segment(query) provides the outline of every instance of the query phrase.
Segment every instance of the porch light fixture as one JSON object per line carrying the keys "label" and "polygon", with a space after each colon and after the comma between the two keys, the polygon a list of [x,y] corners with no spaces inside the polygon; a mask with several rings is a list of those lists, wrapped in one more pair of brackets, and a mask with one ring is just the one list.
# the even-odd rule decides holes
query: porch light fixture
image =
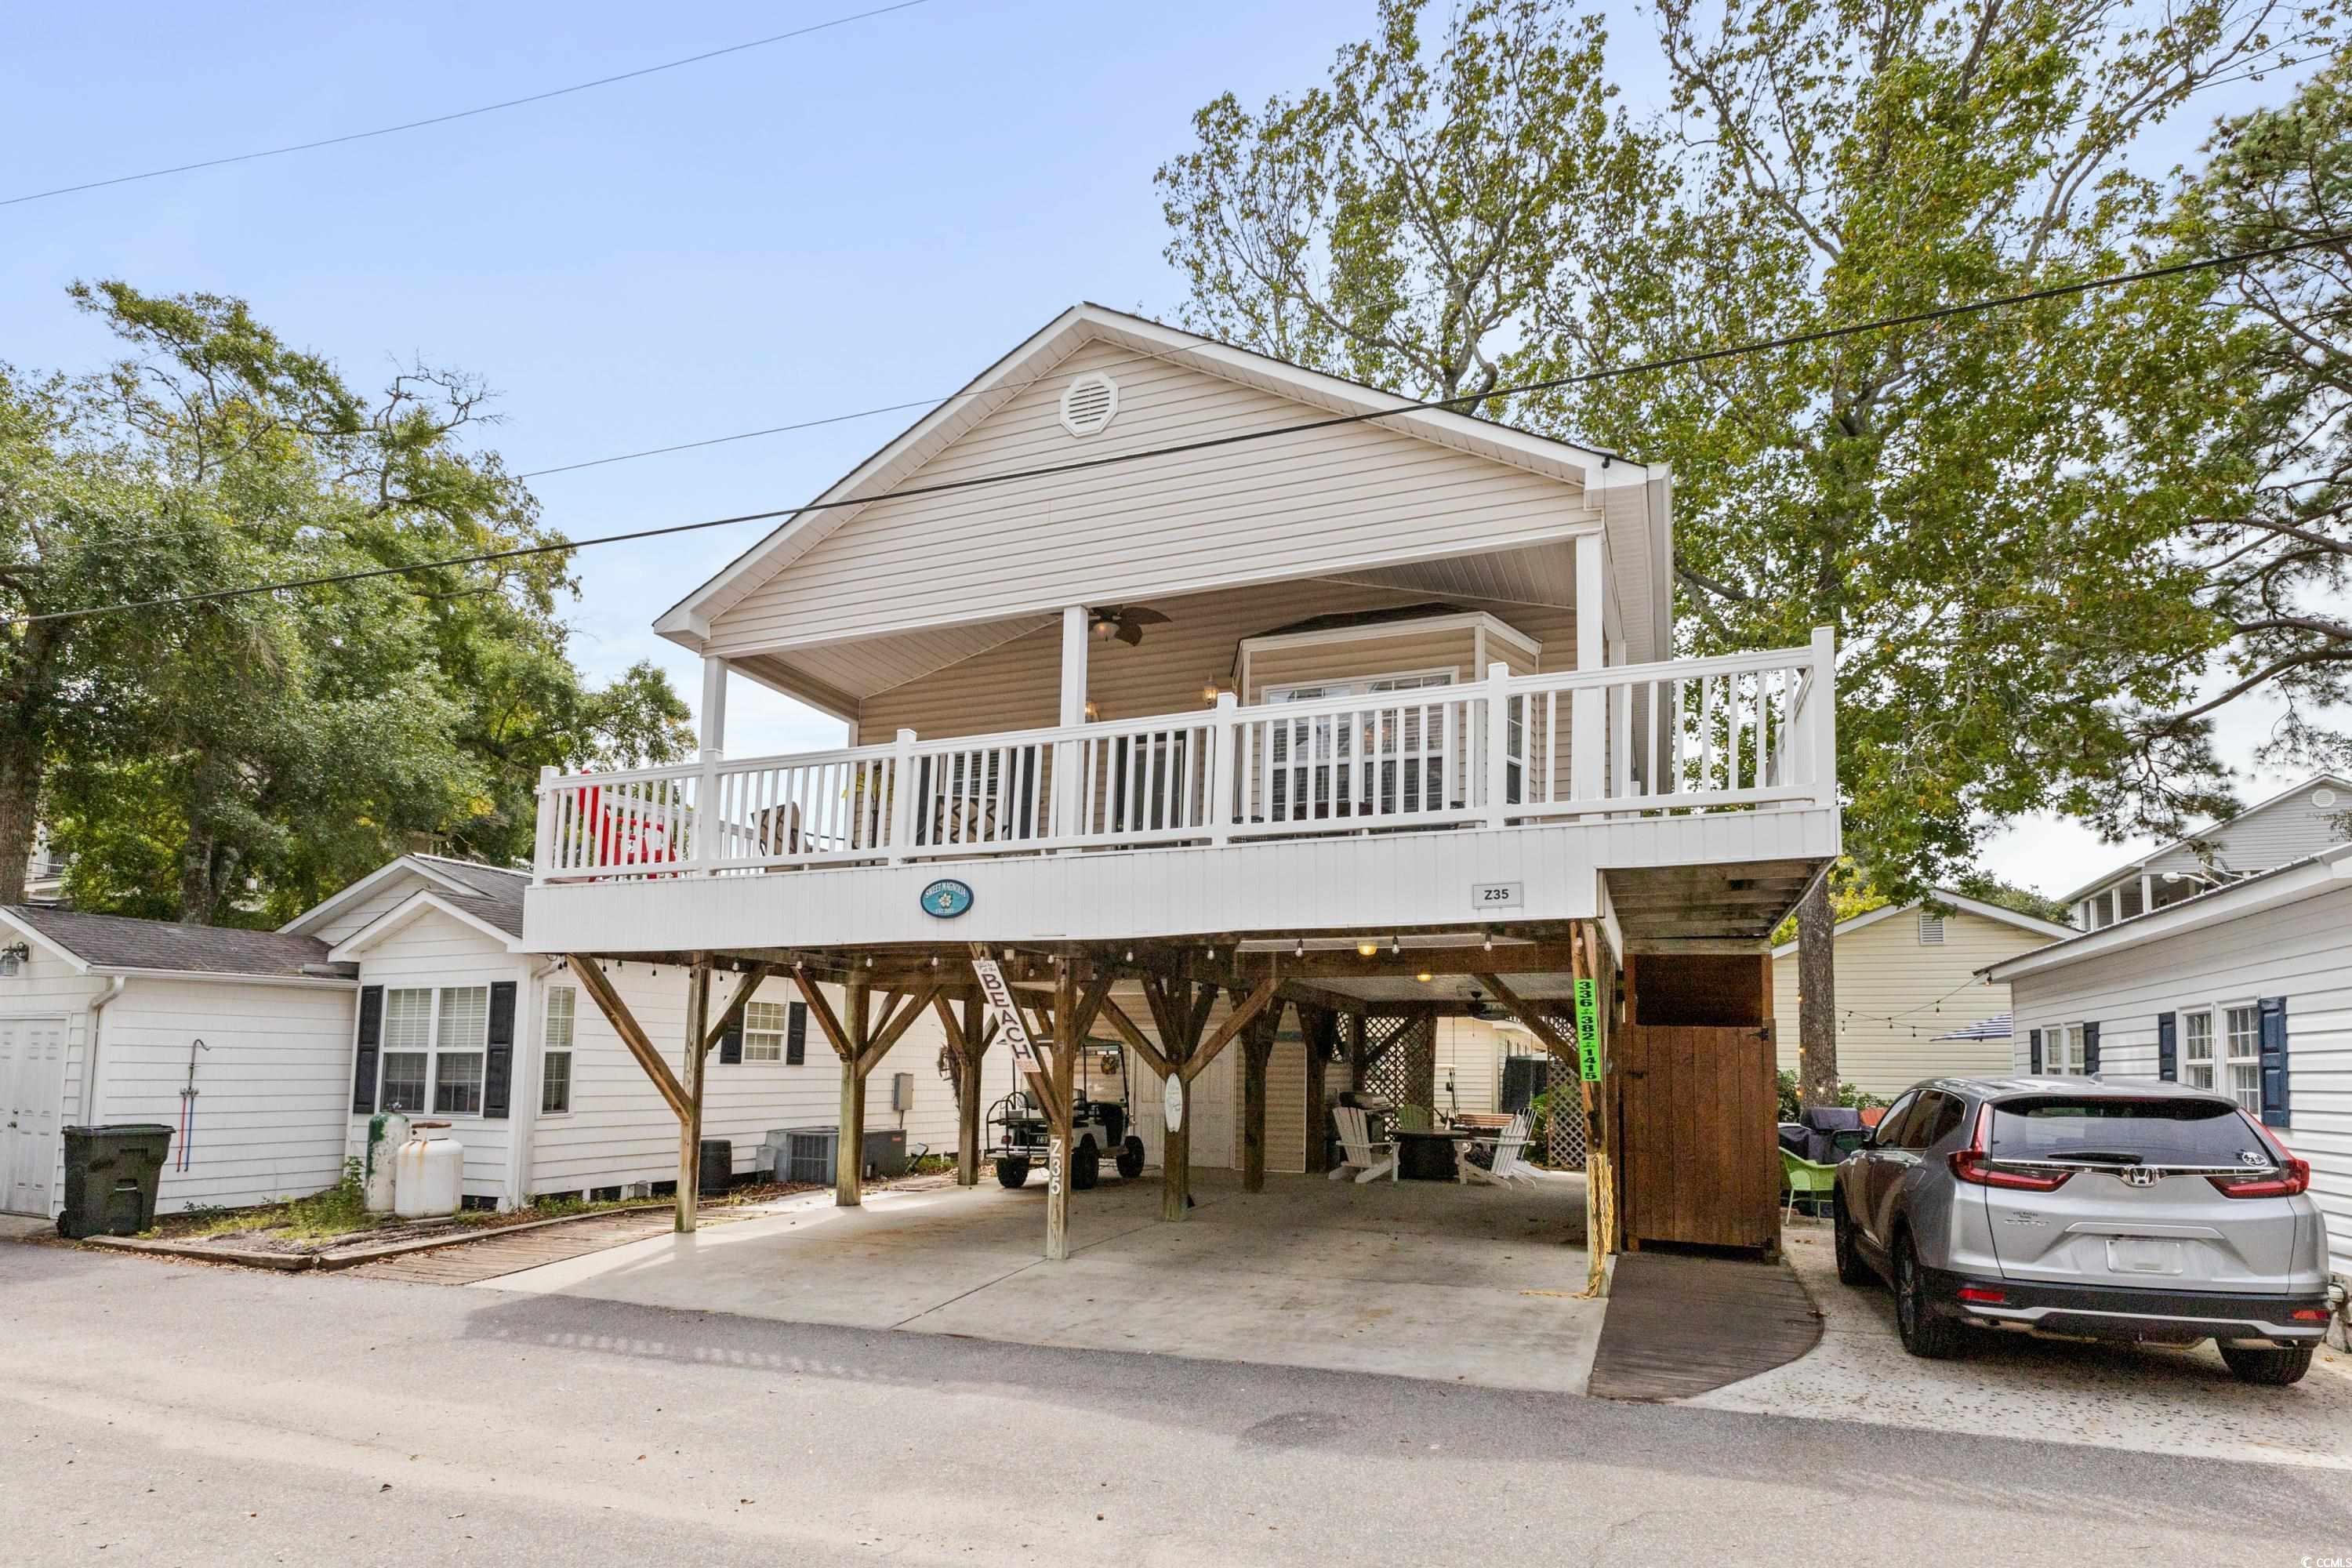
{"label": "porch light fixture", "polygon": [[1390,952],[1392,957],[1401,955],[1401,939],[1392,933],[1390,947]]}
{"label": "porch light fixture", "polygon": [[1213,682],[1202,686],[1201,696],[1203,706],[1214,706],[1221,693],[1220,688]]}
{"label": "porch light fixture", "polygon": [[1084,710],[1085,718],[1089,722],[1098,721],[1100,717],[1099,710],[1096,702],[1089,700],[1085,704]]}
{"label": "porch light fixture", "polygon": [[29,944],[22,940],[4,948],[0,948],[0,975],[16,975],[29,958]]}
{"label": "porch light fixture", "polygon": [[1365,939],[1357,943],[1357,951],[1360,955],[1368,958],[1375,955],[1377,949],[1377,943],[1370,939]]}
{"label": "porch light fixture", "polygon": [[1092,620],[1090,629],[1094,639],[1098,642],[1107,642],[1116,635],[1118,624],[1115,619],[1097,614]]}
{"label": "porch light fixture", "polygon": [[1417,973],[1415,977],[1418,982],[1424,984],[1431,983],[1433,979],[1433,973],[1429,971],[1422,971]]}

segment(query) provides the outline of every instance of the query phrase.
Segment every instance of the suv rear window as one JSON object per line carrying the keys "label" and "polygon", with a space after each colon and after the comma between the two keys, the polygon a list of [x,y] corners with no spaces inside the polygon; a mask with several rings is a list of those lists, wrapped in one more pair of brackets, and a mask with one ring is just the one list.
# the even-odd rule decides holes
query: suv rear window
{"label": "suv rear window", "polygon": [[2273,1155],[2236,1107],[2211,1101],[2170,1099],[2147,1100],[2050,1095],[1999,1101],[1994,1107],[1988,1153],[1995,1160],[2243,1168],[2271,1166]]}

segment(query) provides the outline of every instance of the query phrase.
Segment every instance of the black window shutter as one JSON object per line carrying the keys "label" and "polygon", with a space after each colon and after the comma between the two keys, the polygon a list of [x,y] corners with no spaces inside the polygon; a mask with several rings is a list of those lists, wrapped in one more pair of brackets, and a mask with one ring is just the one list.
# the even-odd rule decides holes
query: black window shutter
{"label": "black window shutter", "polygon": [[2178,1035],[2177,1014],[2168,1012],[2158,1016],[2158,1077],[2165,1081],[2178,1081]]}
{"label": "black window shutter", "polygon": [[2082,1069],[2085,1076],[2097,1076],[2101,1070],[2100,1044],[2100,1024],[2087,1021],[2083,1026],[2084,1039]]}
{"label": "black window shutter", "polygon": [[789,1003],[785,1048],[785,1065],[803,1065],[805,1058],[805,1046],[808,1013],[806,1004],[801,1000]]}
{"label": "black window shutter", "polygon": [[2271,996],[2258,1001],[2259,1044],[2262,1119],[2265,1126],[2289,1127],[2289,1071],[2286,1025],[2286,998]]}
{"label": "black window shutter", "polygon": [[518,988],[516,982],[497,982],[490,985],[483,1090],[482,1114],[485,1119],[506,1119],[509,1114]]}
{"label": "black window shutter", "polygon": [[719,1047],[719,1058],[721,1064],[740,1064],[742,1059],[743,1033],[740,1017],[721,1037]]}
{"label": "black window shutter", "polygon": [[2040,1075],[2043,1068],[2042,1031],[2037,1029],[2030,1032],[2030,1074]]}
{"label": "black window shutter", "polygon": [[354,1113],[372,1114],[375,1108],[384,991],[382,985],[363,986],[360,993],[352,1108]]}

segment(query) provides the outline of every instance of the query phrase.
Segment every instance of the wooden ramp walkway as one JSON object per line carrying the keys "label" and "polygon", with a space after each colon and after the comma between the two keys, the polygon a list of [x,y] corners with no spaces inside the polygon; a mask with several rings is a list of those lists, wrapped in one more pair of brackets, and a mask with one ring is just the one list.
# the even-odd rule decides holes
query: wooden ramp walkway
{"label": "wooden ramp walkway", "polygon": [[1806,1354],[1822,1338],[1821,1315],[1787,1264],[1645,1251],[1619,1256],[1588,1391],[1593,1396],[1638,1401],[1662,1401],[1690,1397],[1758,1374]]}
{"label": "wooden ramp walkway", "polygon": [[[494,1230],[456,1244],[363,1264],[344,1271],[353,1278],[463,1286],[671,1232],[675,1213],[667,1205],[657,1209],[626,1212],[542,1227],[525,1227],[506,1235]],[[751,1215],[707,1212],[699,1213],[697,1225],[705,1227]]]}

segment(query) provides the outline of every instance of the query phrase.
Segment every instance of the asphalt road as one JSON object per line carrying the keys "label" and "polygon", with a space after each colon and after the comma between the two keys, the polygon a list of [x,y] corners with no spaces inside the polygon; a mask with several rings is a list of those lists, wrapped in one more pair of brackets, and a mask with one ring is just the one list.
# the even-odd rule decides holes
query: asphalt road
{"label": "asphalt road", "polygon": [[1644,1406],[1351,1374],[816,1327],[562,1298],[314,1276],[279,1277],[0,1243],[0,1559],[30,1563],[2300,1563],[2352,1558],[2352,1474],[1686,1407]]}

